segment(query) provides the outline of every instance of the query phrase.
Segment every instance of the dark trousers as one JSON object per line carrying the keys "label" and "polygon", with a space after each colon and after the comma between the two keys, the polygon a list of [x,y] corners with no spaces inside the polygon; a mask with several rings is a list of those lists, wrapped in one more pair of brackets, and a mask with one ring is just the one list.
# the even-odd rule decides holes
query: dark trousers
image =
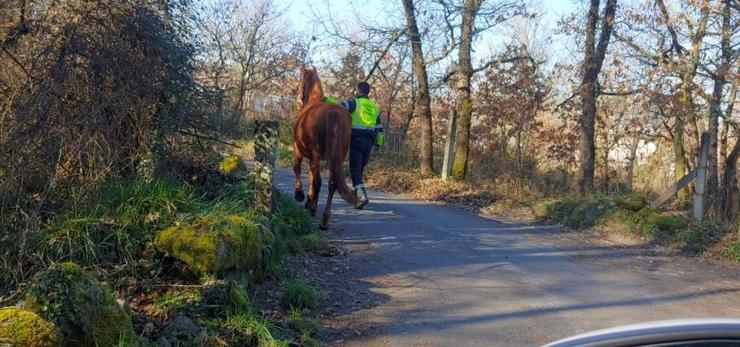
{"label": "dark trousers", "polygon": [[351,140],[349,156],[349,162],[350,172],[353,184],[354,187],[363,183],[363,175],[365,167],[368,163],[371,151],[375,143],[375,132],[370,132],[352,130]]}

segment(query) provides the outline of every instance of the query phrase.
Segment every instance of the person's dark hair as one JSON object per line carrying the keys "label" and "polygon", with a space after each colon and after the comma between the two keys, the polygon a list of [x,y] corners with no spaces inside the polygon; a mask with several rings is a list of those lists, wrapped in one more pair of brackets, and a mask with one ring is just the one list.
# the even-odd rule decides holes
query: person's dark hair
{"label": "person's dark hair", "polygon": [[360,95],[366,96],[369,95],[371,87],[370,86],[367,82],[363,81],[359,83],[358,82],[357,89]]}

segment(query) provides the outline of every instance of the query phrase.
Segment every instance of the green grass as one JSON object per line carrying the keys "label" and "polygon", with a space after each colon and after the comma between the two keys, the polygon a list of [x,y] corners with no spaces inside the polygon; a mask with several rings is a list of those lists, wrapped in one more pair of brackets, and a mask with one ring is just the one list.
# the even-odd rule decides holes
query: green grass
{"label": "green grass", "polygon": [[257,338],[256,345],[260,347],[267,347],[290,346],[289,342],[277,339],[273,335],[274,326],[266,319],[250,313],[242,313],[228,316],[225,323],[226,328],[232,331],[234,334],[244,336]]}
{"label": "green grass", "polygon": [[328,242],[326,238],[316,233],[312,233],[302,237],[301,241],[301,245],[303,250],[309,252],[321,252],[326,250],[329,246]]}
{"label": "green grass", "polygon": [[83,265],[92,265],[132,261],[154,237],[158,230],[173,223],[181,213],[191,213],[202,209],[204,204],[189,186],[170,180],[158,179],[150,182],[138,181],[110,184],[103,190],[99,200],[80,205],[74,210],[54,216],[48,224],[32,236],[31,243],[33,249],[46,261],[74,261]]}
{"label": "green grass", "polygon": [[173,312],[181,310],[192,304],[197,304],[202,299],[200,290],[194,289],[185,289],[183,290],[172,290],[166,292],[155,300],[154,306],[156,315],[167,317],[171,316]]}
{"label": "green grass", "polygon": [[305,318],[301,309],[291,307],[288,316],[288,322],[290,327],[298,334],[300,342],[305,346],[320,346],[320,344],[315,337],[318,332],[320,325],[315,319]]}
{"label": "green grass", "polygon": [[282,296],[282,303],[284,307],[289,308],[303,309],[304,308],[314,308],[318,306],[321,295],[320,291],[315,288],[303,280],[299,279],[294,279],[283,282],[282,286],[283,295]]}

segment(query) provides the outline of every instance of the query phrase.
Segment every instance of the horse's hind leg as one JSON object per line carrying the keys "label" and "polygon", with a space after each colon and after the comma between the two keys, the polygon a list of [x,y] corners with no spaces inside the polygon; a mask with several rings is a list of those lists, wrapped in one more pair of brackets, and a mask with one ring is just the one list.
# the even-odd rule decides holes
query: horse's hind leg
{"label": "horse's hind leg", "polygon": [[322,220],[319,225],[320,229],[324,230],[328,229],[329,220],[331,216],[331,212],[333,196],[337,188],[336,183],[334,179],[330,179],[329,189],[328,194],[326,205],[322,216]]}
{"label": "horse's hind leg", "polygon": [[301,176],[302,170],[302,164],[303,156],[297,148],[294,148],[294,152],[293,169],[295,176],[295,186],[294,197],[298,202],[302,202],[305,198],[302,182]]}
{"label": "horse's hind leg", "polygon": [[309,165],[310,169],[309,174],[309,183],[310,185],[308,195],[308,199],[306,203],[306,208],[308,209],[311,216],[315,216],[317,208],[318,203],[318,199],[322,183],[320,173],[320,158],[311,158]]}

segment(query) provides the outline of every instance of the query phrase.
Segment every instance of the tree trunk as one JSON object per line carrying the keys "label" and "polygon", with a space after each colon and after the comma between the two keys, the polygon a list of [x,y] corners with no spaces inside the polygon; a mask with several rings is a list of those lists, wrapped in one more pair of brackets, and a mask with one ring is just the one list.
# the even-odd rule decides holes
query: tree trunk
{"label": "tree trunk", "polygon": [[580,164],[578,184],[579,194],[589,194],[593,192],[594,188],[595,148],[595,132],[596,102],[598,90],[598,76],[601,70],[613,27],[617,0],[607,0],[604,16],[601,22],[601,30],[597,44],[596,39],[596,28],[599,15],[600,0],[591,0],[587,21],[584,59],[582,69],[582,80],[580,88],[581,114],[579,118],[580,140]]}
{"label": "tree trunk", "polygon": [[467,174],[472,116],[471,82],[473,71],[471,57],[471,50],[475,17],[480,6],[480,0],[465,0],[463,4],[462,31],[461,29],[456,92],[456,105],[458,117],[458,126],[456,134],[456,142],[455,158],[452,169],[451,177],[456,180],[463,180]]}
{"label": "tree trunk", "polygon": [[634,177],[634,172],[637,154],[637,150],[639,146],[640,138],[639,136],[636,136],[635,140],[630,144],[628,160],[627,171],[626,183],[628,191],[633,191]]}
{"label": "tree trunk", "polygon": [[[710,103],[709,121],[710,149],[708,160],[707,176],[707,188],[708,200],[714,204],[718,197],[719,192],[718,140],[719,126],[719,120],[722,116],[722,110],[721,105],[724,86],[726,82],[726,76],[730,68],[732,56],[732,49],[730,45],[730,40],[732,34],[730,0],[725,0],[722,13],[721,45],[722,53],[721,62],[716,71],[713,77],[714,86]],[[713,209],[715,205],[708,208]]]}
{"label": "tree trunk", "polygon": [[740,139],[735,144],[733,149],[727,157],[726,168],[724,174],[722,188],[722,197],[721,202],[723,214],[727,217],[732,217],[736,212],[736,207],[738,203],[738,186],[736,172],[737,174],[737,162],[740,155]]}
{"label": "tree trunk", "polygon": [[737,95],[737,82],[732,84],[730,94],[729,103],[727,108],[725,112],[724,130],[721,139],[720,147],[721,171],[724,175],[726,168],[728,143],[728,139],[730,136],[730,126],[729,119],[731,118],[734,106],[734,101]]}
{"label": "tree trunk", "polygon": [[427,71],[422,48],[421,39],[415,16],[415,11],[413,0],[402,0],[407,21],[407,34],[411,45],[413,56],[413,64],[418,83],[418,91],[419,113],[421,137],[420,167],[422,175],[431,175],[434,173],[433,164],[433,150],[431,100]]}
{"label": "tree trunk", "polygon": [[[676,124],[673,131],[672,144],[674,155],[674,179],[677,183],[686,173],[687,169],[687,162],[684,145],[684,122],[682,116],[676,116]],[[686,188],[682,188],[678,193],[678,200],[682,203],[689,202],[689,190]]]}
{"label": "tree trunk", "polygon": [[[699,21],[696,33],[693,37],[691,50],[689,54],[686,58],[686,64],[681,72],[681,84],[674,100],[676,112],[676,129],[674,132],[673,144],[675,165],[675,176],[677,181],[686,174],[687,164],[687,160],[684,146],[685,136],[685,122],[691,118],[692,100],[691,90],[693,86],[693,82],[699,62],[703,38],[705,34],[709,15],[709,11],[708,6],[701,6],[702,16]],[[683,188],[678,194],[679,201],[685,203],[689,201],[690,196],[690,192],[688,188]],[[661,0],[658,5],[664,6]]]}

